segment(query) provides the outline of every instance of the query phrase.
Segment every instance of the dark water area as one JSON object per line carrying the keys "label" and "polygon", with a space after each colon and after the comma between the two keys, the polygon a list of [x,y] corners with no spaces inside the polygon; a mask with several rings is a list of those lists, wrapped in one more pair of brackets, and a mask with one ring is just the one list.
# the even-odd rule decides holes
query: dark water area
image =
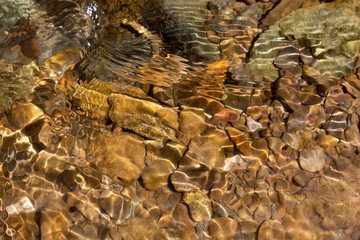
{"label": "dark water area", "polygon": [[0,0],[0,239],[163,239],[360,239],[360,121],[360,81],[359,64],[360,42],[360,0],[329,1],[309,0],[196,0],[100,1],[86,0]]}

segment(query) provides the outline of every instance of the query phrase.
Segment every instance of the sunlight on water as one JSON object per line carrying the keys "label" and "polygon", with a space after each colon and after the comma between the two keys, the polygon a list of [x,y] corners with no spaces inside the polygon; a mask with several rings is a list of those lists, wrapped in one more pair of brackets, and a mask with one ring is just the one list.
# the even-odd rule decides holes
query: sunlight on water
{"label": "sunlight on water", "polygon": [[360,1],[278,0],[243,0],[180,0],[115,1],[109,0],[0,0],[0,233],[1,239],[306,239],[359,239],[360,173],[360,95],[359,64],[360,40],[359,17]]}

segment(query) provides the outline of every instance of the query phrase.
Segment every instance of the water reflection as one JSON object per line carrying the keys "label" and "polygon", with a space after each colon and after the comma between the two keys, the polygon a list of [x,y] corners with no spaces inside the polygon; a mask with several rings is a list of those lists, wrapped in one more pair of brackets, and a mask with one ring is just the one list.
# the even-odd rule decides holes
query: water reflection
{"label": "water reflection", "polygon": [[[24,1],[5,0],[0,6],[0,118],[0,232],[4,239],[318,239],[356,239],[360,238],[359,215],[359,137],[360,89],[358,71],[358,30],[357,11],[360,1],[339,1],[335,3],[321,3],[317,1],[187,1],[154,0],[145,5],[138,19],[122,18],[114,3],[100,4],[91,0]],[[127,9],[124,2],[120,9]]]}

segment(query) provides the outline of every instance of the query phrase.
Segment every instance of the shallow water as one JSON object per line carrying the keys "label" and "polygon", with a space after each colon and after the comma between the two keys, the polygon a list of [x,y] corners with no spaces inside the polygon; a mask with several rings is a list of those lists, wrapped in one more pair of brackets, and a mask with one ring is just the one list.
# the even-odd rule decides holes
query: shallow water
{"label": "shallow water", "polygon": [[338,1],[333,3],[311,0],[252,1],[212,0],[191,1],[153,0],[144,5],[137,18],[121,12],[127,8],[110,1],[74,0],[0,0],[0,233],[1,239],[359,239],[360,173],[360,83],[358,70],[360,45],[359,13],[360,1]]}

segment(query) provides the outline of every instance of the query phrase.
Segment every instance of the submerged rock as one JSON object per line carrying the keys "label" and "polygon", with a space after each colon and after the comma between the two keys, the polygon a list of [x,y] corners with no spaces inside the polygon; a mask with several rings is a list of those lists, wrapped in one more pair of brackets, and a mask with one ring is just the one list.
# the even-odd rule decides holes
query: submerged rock
{"label": "submerged rock", "polygon": [[92,140],[87,150],[87,160],[92,164],[100,171],[108,175],[112,178],[124,184],[127,184],[133,180],[138,179],[142,170],[145,166],[144,159],[145,161],[145,145],[143,139],[134,134],[128,133],[113,134],[111,133],[104,133],[106,134],[101,134]]}
{"label": "submerged rock", "polygon": [[308,147],[304,148],[300,153],[299,160],[300,167],[305,170],[311,172],[319,171],[324,167],[325,163],[325,155],[323,149],[317,146],[313,148]]}
{"label": "submerged rock", "polygon": [[282,18],[263,33],[262,33],[252,49],[250,61],[245,68],[248,69],[250,74],[268,76],[274,81],[278,76],[278,71],[273,64],[273,60],[284,46],[298,46],[312,48],[313,55],[319,59],[317,69],[326,76],[333,78],[339,78],[350,73],[360,49],[360,43],[359,39],[360,27],[359,23],[360,17],[357,11],[360,2],[347,0],[345,1],[339,1],[335,3],[323,4],[308,8],[299,9]]}

